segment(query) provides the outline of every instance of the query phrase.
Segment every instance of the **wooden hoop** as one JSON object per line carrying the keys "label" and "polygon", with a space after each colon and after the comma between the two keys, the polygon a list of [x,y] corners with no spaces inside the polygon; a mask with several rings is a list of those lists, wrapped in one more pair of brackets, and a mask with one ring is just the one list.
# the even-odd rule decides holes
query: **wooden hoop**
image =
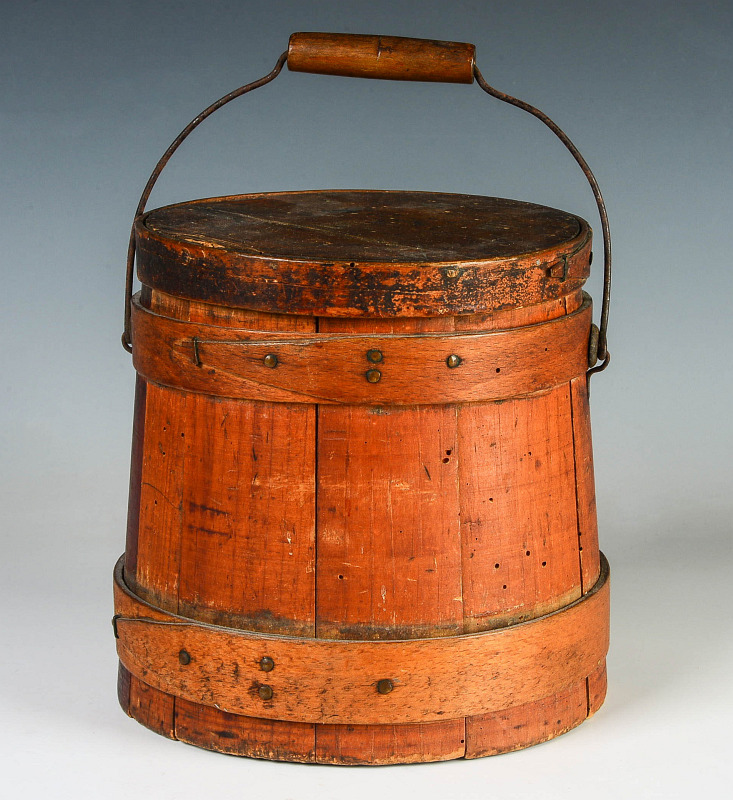
{"label": "wooden hoop", "polygon": [[118,655],[125,668],[147,684],[166,693],[232,713],[284,721],[351,724],[390,724],[428,722],[482,714],[540,700],[590,675],[606,657],[609,641],[609,570],[607,561],[601,556],[601,574],[593,588],[579,600],[551,614],[505,628],[473,634],[427,639],[368,641],[313,639],[271,635],[205,624],[155,608],[134,595],[124,582],[122,558],[115,568],[115,623]]}

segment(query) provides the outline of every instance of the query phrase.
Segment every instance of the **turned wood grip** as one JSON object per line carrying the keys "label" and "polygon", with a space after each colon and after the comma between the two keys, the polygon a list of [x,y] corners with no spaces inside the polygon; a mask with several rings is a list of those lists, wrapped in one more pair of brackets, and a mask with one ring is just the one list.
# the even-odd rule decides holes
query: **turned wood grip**
{"label": "turned wood grip", "polygon": [[371,35],[319,33],[295,33],[290,36],[287,59],[288,68],[293,71],[353,77],[472,84],[474,76],[475,45],[465,43]]}

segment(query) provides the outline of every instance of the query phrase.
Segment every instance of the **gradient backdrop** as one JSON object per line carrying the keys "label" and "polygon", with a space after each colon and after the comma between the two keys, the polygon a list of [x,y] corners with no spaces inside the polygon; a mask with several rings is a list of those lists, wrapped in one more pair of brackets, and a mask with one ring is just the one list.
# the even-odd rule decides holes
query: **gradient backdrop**
{"label": "gradient backdrop", "polygon": [[[183,798],[193,797],[354,798],[587,798],[713,796],[729,771],[733,652],[730,597],[732,504],[730,343],[731,339],[733,6],[727,2],[543,2],[539,1],[245,2],[3,0],[0,4],[0,224],[2,232],[0,435],[1,556],[0,749],[8,797]],[[473,41],[488,82],[543,108],[569,133],[593,167],[605,193],[614,235],[615,277],[610,333],[611,369],[594,379],[592,403],[601,538],[613,570],[613,623],[607,704],[591,722],[545,746],[489,760],[369,770],[273,764],[214,755],[156,737],[122,715],[115,698],[116,659],[111,629],[111,569],[124,544],[134,372],[120,344],[125,249],[132,213],[150,169],[180,128],[213,99],[269,71],[294,30],[326,30]],[[508,196],[563,208],[585,217],[598,229],[592,196],[573,160],[538,121],[469,87],[375,82],[284,73],[274,84],[229,106],[197,131],[175,157],[150,202],[156,205],[208,195],[303,188],[411,188]],[[588,288],[600,300],[599,275]]]}

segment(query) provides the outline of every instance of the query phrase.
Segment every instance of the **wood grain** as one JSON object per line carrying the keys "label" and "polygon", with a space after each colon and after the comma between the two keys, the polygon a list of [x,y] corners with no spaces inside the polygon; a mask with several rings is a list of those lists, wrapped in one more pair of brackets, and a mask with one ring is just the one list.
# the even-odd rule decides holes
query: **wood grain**
{"label": "wood grain", "polygon": [[348,765],[385,765],[407,763],[419,763],[450,760],[464,757],[465,748],[465,724],[462,718],[443,722],[395,725],[317,725],[317,762],[321,764]]}
{"label": "wood grain", "polygon": [[[554,209],[492,198],[412,192],[324,191],[241,196],[185,203],[150,212],[137,220],[138,267],[143,286],[133,317],[133,348],[138,377],[124,577],[147,613],[175,624],[117,621],[122,662],[118,690],[122,708],[153,730],[209,749],[263,758],[338,764],[389,764],[488,755],[542,742],[578,724],[602,704],[606,688],[607,590],[589,593],[600,574],[586,378],[590,308],[580,291],[590,269],[590,230],[584,221]],[[337,49],[366,43],[302,39],[309,63],[333,61]],[[362,51],[355,69],[368,71],[375,57]],[[381,68],[405,72],[384,51]],[[381,695],[375,685],[387,677],[393,690]],[[364,373],[377,367],[381,380],[369,384]],[[274,369],[263,364],[272,347],[278,359]],[[272,672],[261,669],[263,655],[275,661]],[[446,367],[451,353],[462,358],[458,368]],[[382,360],[368,361],[367,350],[380,350]]]}
{"label": "wood grain", "polygon": [[178,608],[178,587],[182,523],[182,476],[186,446],[185,437],[187,395],[175,390],[149,383],[145,391],[144,432],[142,436],[142,462],[140,480],[138,517],[130,508],[129,530],[137,532],[137,543],[130,548],[135,552],[134,571],[131,563],[126,572],[126,579],[140,596],[161,607],[176,612]]}
{"label": "wood grain", "polygon": [[176,698],[175,721],[176,737],[180,740],[207,749],[235,755],[266,759],[308,763],[315,762],[315,738],[312,724],[253,718],[228,713],[212,707],[194,703],[182,698]]}
{"label": "wood grain", "polygon": [[135,675],[131,675],[130,680],[129,701],[128,714],[149,729],[170,739],[176,739],[175,728],[175,697],[150,686]]}
{"label": "wood grain", "polygon": [[[588,342],[591,326],[591,303],[588,297],[574,313],[532,324],[500,330],[446,332],[445,323],[452,329],[453,320],[438,318],[422,321],[422,327],[398,332],[371,330],[353,336],[353,331],[324,331],[325,322],[318,334],[278,334],[177,321],[146,311],[137,300],[133,302],[133,363],[140,374],[157,383],[216,396],[279,402],[386,406],[459,403],[501,400],[545,391],[585,374],[588,364]],[[368,362],[368,352],[380,354],[378,363]],[[369,370],[376,372],[377,382],[367,380]],[[454,367],[448,366],[450,356],[459,359]]]}
{"label": "wood grain", "polygon": [[588,706],[588,716],[594,714],[601,706],[605,700],[607,689],[607,672],[605,659],[589,676],[587,680]]}
{"label": "wood grain", "polygon": [[[149,580],[150,567],[167,558],[167,608],[189,614],[194,618],[252,629],[314,635],[314,437],[315,407],[300,404],[296,407],[228,400],[174,391],[167,397],[166,416],[161,421],[159,406],[148,404],[149,430],[164,430],[171,437],[161,446],[158,439],[147,437],[147,460],[143,461],[143,484],[160,473],[173,446],[176,451],[176,470],[169,478],[176,483],[176,526],[158,516],[159,500],[139,508],[144,530],[153,530],[156,524],[178,536],[173,549],[164,541],[150,537],[150,548],[143,547],[142,562]],[[313,331],[313,320],[210,306],[148,290],[142,299],[155,313],[196,323],[247,326],[251,329]],[[201,716],[216,731],[226,731],[242,744],[250,740],[256,750],[266,730],[271,731],[271,749],[293,748],[293,754],[311,752],[314,741],[313,725],[301,725],[292,731],[243,716],[220,715],[215,708]],[[199,724],[186,727],[187,742],[198,732],[202,734],[202,747],[212,740]],[[147,392],[155,398],[169,390],[150,383]],[[197,716],[191,703],[180,714],[181,721]],[[146,725],[147,706],[138,707],[134,713]],[[149,586],[137,581],[142,596],[154,598]],[[290,437],[291,429],[311,430],[311,436]],[[175,562],[170,562],[170,550],[175,552]],[[288,592],[278,590],[286,583]]]}
{"label": "wood grain", "polygon": [[[483,404],[460,407],[459,418],[461,437],[461,493],[465,621],[466,631],[496,628],[539,616],[580,596],[583,587],[578,562],[575,460],[570,385],[566,384],[543,396],[495,404]],[[531,745],[568,730],[586,717],[586,680],[581,678],[576,684],[539,701],[493,713],[469,717],[466,721],[466,757],[473,758]],[[576,312],[582,301],[579,291],[553,302],[469,318],[457,319],[462,328],[526,325]]]}
{"label": "wood grain", "polygon": [[[456,464],[446,453],[455,449],[455,412],[450,406],[406,409],[355,406],[339,408],[320,405],[319,410],[318,465],[318,637],[370,640],[450,635],[461,631],[460,541],[458,535]],[[464,751],[464,721],[450,720],[419,727],[395,724],[362,726],[320,725],[316,727],[317,759],[323,763],[353,762],[360,750],[376,763],[402,763],[406,761],[439,760]],[[423,320],[319,320],[319,332],[327,334],[406,333],[453,330],[452,318]]]}
{"label": "wood grain", "polygon": [[[365,724],[429,722],[484,713],[539,700],[588,676],[604,659],[608,649],[608,565],[604,562],[598,583],[583,598],[554,613],[523,623],[473,634],[401,640],[351,640],[277,636],[194,622],[146,604],[124,586],[121,561],[116,572],[117,651],[123,664],[146,684],[178,696],[231,712],[281,720]],[[273,661],[274,669],[263,674],[260,665],[265,656]],[[378,691],[379,682],[387,678],[391,684],[388,693]],[[264,684],[271,690],[266,698],[259,691]]]}
{"label": "wood grain", "polygon": [[578,545],[582,584],[584,588],[591,586],[596,581],[600,568],[599,548],[594,476],[587,380],[584,375],[572,381],[570,385],[573,419],[573,442],[575,463],[578,535]]}
{"label": "wood grain", "polygon": [[459,83],[469,84],[473,82],[473,69],[475,57],[474,44],[388,36],[331,33],[301,33],[292,34],[289,41],[287,63],[290,71],[353,77],[416,81]]}
{"label": "wood grain", "polygon": [[546,741],[566,732],[584,721],[587,716],[586,680],[582,680],[542,700],[513,707],[491,714],[474,717],[467,726],[466,758],[474,758],[495,755],[520,749]]}
{"label": "wood grain", "polygon": [[429,317],[479,313],[540,303],[565,296],[579,289],[588,277],[591,245],[588,223],[570,214],[528,203],[476,196],[418,192],[328,191],[233,196],[189,202],[152,211],[136,220],[137,274],[144,285],[185,298],[264,312],[335,317]]}

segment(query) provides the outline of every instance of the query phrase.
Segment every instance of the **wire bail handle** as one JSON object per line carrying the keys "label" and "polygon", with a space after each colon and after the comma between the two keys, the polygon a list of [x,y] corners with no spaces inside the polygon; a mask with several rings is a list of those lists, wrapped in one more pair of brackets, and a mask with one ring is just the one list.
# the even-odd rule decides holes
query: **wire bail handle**
{"label": "wire bail handle", "polygon": [[206,108],[181,131],[158,161],[145,186],[137,206],[127,251],[123,348],[132,353],[131,328],[131,309],[135,256],[135,222],[144,212],[151,193],[161,173],[174,153],[191,132],[208,117],[229,102],[274,80],[287,62],[290,71],[397,80],[461,83],[471,83],[475,80],[481,89],[496,99],[517,107],[536,117],[553,132],[570,153],[583,172],[594,195],[602,227],[604,259],[604,274],[600,326],[592,325],[588,376],[605,369],[611,358],[606,344],[611,290],[611,249],[610,228],[606,209],[599,185],[587,162],[563,130],[544,113],[530,104],[495,89],[486,82],[475,63],[475,48],[472,44],[396,37],[322,33],[295,33],[290,38],[288,50],[281,54],[272,70],[266,75],[227,94]]}

